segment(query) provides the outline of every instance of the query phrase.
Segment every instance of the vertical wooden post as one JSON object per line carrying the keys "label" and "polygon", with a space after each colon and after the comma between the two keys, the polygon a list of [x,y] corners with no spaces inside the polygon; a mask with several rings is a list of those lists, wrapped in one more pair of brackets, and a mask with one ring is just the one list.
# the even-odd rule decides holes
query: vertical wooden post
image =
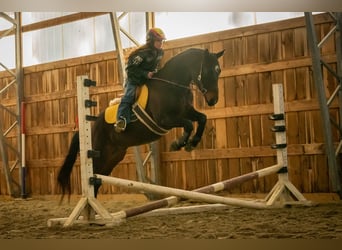
{"label": "vertical wooden post", "polygon": [[95,82],[90,81],[87,76],[77,76],[77,90],[78,112],[79,129],[80,151],[80,160],[82,195],[82,197],[70,215],[66,220],[62,218],[48,221],[48,226],[51,226],[53,221],[64,221],[63,227],[68,227],[75,223],[81,214],[83,215],[83,220],[95,223],[95,212],[106,221],[111,221],[112,217],[108,211],[103,207],[95,197],[94,192],[94,186],[90,182],[90,178],[93,177],[93,162],[91,157],[92,147],[91,133],[90,112],[90,106],[85,103],[91,103],[89,96],[89,88],[91,85],[85,83],[92,82],[95,86]]}
{"label": "vertical wooden post", "polygon": [[270,119],[275,121],[275,125],[271,130],[276,133],[276,143],[271,147],[277,150],[277,163],[283,166],[278,173],[278,181],[266,198],[266,204],[270,206],[278,202],[285,203],[289,203],[295,201],[302,204],[306,204],[306,205],[310,203],[305,198],[289,180],[288,177],[288,168],[287,151],[286,130],[285,115],[284,102],[283,85],[279,83],[277,84],[273,84],[272,88],[273,92],[274,114],[270,116]]}
{"label": "vertical wooden post", "polygon": [[88,197],[94,198],[94,186],[89,184],[89,178],[93,176],[93,165],[92,158],[88,157],[87,152],[92,149],[91,132],[91,125],[90,121],[86,119],[86,116],[90,116],[90,109],[85,107],[85,100],[89,100],[89,88],[84,86],[84,82],[88,78],[85,76],[77,76],[77,91],[78,113],[79,128],[80,148],[80,161],[81,175],[82,195]]}

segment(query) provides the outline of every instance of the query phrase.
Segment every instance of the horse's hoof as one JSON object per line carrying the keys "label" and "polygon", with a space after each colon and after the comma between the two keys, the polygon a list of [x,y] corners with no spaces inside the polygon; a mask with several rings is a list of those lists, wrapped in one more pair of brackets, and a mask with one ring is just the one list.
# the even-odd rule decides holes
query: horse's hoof
{"label": "horse's hoof", "polygon": [[190,152],[195,148],[189,143],[187,143],[184,148],[186,148],[184,149],[188,152]]}
{"label": "horse's hoof", "polygon": [[176,142],[172,142],[174,143],[171,143],[170,147],[170,151],[178,151],[180,148],[178,143]]}

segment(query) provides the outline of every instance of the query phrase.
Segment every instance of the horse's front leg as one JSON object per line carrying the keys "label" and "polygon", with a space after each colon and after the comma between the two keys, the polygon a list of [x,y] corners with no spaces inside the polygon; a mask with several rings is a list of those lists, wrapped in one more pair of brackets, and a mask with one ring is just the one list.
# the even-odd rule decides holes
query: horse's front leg
{"label": "horse's front leg", "polygon": [[183,147],[187,145],[189,138],[193,130],[193,125],[191,120],[189,120],[183,119],[181,123],[183,124],[184,131],[181,137],[178,138],[178,139],[171,143],[170,147],[170,151],[175,151],[179,150]]}
{"label": "horse's front leg", "polygon": [[192,121],[197,121],[198,124],[195,135],[189,140],[185,146],[185,150],[189,152],[190,151],[194,149],[197,146],[201,139],[204,131],[207,119],[206,115],[193,109],[188,113],[189,117]]}

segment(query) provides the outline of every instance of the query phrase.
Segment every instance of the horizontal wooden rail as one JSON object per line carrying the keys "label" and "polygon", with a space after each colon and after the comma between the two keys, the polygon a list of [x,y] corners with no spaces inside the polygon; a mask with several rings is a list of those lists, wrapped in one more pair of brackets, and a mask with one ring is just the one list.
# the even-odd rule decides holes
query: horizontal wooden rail
{"label": "horizontal wooden rail", "polygon": [[[196,160],[237,159],[248,158],[271,157],[276,156],[276,152],[268,146],[257,146],[259,147],[241,148],[218,149],[196,150],[190,153],[184,151],[176,152],[165,152],[161,153],[161,163]],[[316,155],[325,155],[324,147],[324,143],[316,143],[314,144],[293,144],[288,146],[288,155],[291,156]],[[64,158],[57,158],[55,159],[32,159],[27,161],[27,165],[33,168],[46,168],[60,166],[63,164]],[[134,162],[135,157],[133,153],[128,153],[120,164],[129,164]],[[144,157],[148,154],[147,153],[140,154]],[[76,165],[80,162],[77,160]]]}
{"label": "horizontal wooden rail", "polygon": [[[252,74],[257,73],[270,72],[278,70],[283,70],[296,68],[303,67],[311,67],[312,61],[311,57],[300,58],[287,60],[278,61],[265,63],[258,63],[238,65],[227,67],[223,69],[220,75],[221,78],[228,77],[243,75]],[[332,54],[330,55],[326,55],[321,58],[327,63],[336,63],[336,54]]]}

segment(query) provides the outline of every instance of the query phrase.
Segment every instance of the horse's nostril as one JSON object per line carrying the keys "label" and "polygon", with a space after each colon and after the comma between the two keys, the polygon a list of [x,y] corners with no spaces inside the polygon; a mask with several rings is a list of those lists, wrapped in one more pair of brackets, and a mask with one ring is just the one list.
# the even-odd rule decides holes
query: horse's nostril
{"label": "horse's nostril", "polygon": [[210,91],[212,92],[207,92],[205,95],[206,103],[207,101],[208,106],[212,106],[216,104],[218,101],[218,97],[217,93]]}
{"label": "horse's nostril", "polygon": [[210,106],[214,106],[217,102],[218,100],[216,98],[212,98],[214,99],[209,100],[208,105]]}

